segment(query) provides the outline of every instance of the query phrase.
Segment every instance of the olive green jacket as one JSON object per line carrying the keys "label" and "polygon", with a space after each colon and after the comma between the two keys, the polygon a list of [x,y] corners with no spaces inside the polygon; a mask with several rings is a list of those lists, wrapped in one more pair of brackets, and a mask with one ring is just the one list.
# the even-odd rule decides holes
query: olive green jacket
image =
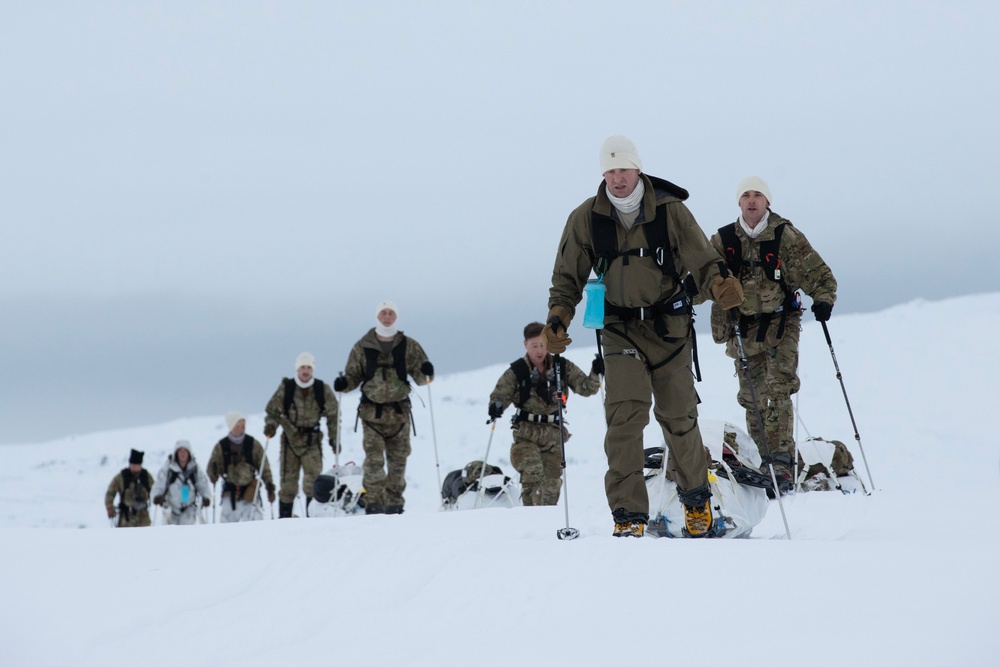
{"label": "olive green jacket", "polygon": [[[648,177],[642,174],[645,189],[640,216],[629,230],[617,224],[618,251],[648,247],[644,226],[656,220],[656,205],[664,204],[667,208],[668,237],[676,270],[682,280],[690,271],[698,292],[697,301],[711,298],[710,285],[720,274],[719,265],[722,259],[680,198],[661,190],[656,190]],[[591,212],[617,218],[617,213],[607,196],[603,180],[596,195],[586,200],[570,214],[563,231],[553,269],[548,307],[561,306],[572,314],[582,297],[582,292],[596,260],[591,231]],[[607,302],[613,305],[633,308],[651,306],[678,293],[682,288],[675,278],[664,273],[654,258],[631,256],[614,260],[604,277]],[[680,330],[686,333],[686,323]]]}

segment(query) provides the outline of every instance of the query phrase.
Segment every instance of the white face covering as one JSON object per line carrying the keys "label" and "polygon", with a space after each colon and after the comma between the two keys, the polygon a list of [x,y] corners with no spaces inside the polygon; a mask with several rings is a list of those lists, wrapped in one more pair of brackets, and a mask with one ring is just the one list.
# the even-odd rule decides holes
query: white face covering
{"label": "white face covering", "polygon": [[395,321],[391,327],[384,327],[381,323],[377,321],[375,328],[377,335],[384,338],[393,338],[398,331]]}
{"label": "white face covering", "polygon": [[640,208],[644,194],[644,183],[641,177],[635,188],[631,194],[623,198],[615,197],[606,186],[606,193],[609,199],[616,209],[625,214],[634,212]]}
{"label": "white face covering", "polygon": [[739,218],[739,224],[749,238],[753,239],[759,236],[768,226],[769,210],[765,210],[764,215],[760,222],[757,223],[756,227],[751,228],[744,219],[742,213]]}
{"label": "white face covering", "polygon": [[303,383],[299,378],[296,373],[295,381],[296,385],[302,389],[306,389],[312,387],[314,383],[315,379],[314,377],[310,378],[310,379],[307,383]]}

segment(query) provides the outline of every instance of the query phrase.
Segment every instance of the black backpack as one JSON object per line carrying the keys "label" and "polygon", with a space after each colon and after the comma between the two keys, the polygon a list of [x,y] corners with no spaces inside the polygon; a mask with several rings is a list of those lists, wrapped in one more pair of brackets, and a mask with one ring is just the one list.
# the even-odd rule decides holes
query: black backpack
{"label": "black backpack", "polygon": [[[529,398],[532,389],[531,376],[531,369],[526,360],[522,357],[510,364],[511,369],[514,373],[517,380],[518,391],[518,395],[514,403],[515,407],[520,409]],[[565,383],[567,375],[566,364],[566,359],[560,356],[557,360],[564,385],[564,396],[569,394],[565,390]]]}
{"label": "black backpack", "polygon": [[408,384],[406,363],[407,339],[404,335],[400,344],[392,348],[392,353],[393,361],[391,366],[377,363],[380,355],[380,351],[376,349],[368,347],[364,348],[365,358],[364,383],[373,379],[378,368],[382,368],[383,372],[383,379],[385,379],[385,373],[388,368],[394,368],[399,379]]}
{"label": "black backpack", "polygon": [[[232,449],[233,443],[227,436],[219,441],[222,448],[223,462],[224,470],[228,473],[232,460]],[[256,469],[256,465],[253,458],[253,449],[254,439],[249,436],[245,436],[242,445],[242,456],[244,460]]]}
{"label": "black backpack", "polygon": [[[287,414],[294,400],[294,395],[297,385],[294,378],[286,378],[282,380],[284,385],[283,405],[284,413]],[[315,379],[313,385],[314,397],[318,405],[321,414],[325,413],[325,385],[321,380]]]}

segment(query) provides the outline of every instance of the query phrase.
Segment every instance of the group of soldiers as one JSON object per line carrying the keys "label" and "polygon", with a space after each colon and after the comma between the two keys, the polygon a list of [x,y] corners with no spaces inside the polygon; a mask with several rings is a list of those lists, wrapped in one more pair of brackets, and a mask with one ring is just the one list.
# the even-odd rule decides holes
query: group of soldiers
{"label": "group of soldiers", "polygon": [[[187,441],[179,441],[156,479],[142,467],[143,453],[132,449],[128,467],[118,472],[107,488],[105,503],[109,519],[118,527],[150,526],[150,503],[163,506],[166,524],[196,524],[201,511],[211,505],[215,486],[221,480],[221,523],[263,519],[261,498],[266,494],[269,504],[278,501],[279,518],[293,517],[293,503],[301,488],[308,513],[314,482],[322,471],[323,422],[325,418],[328,444],[336,457],[340,452],[338,395],[360,386],[362,395],[358,415],[363,427],[365,510],[368,514],[403,513],[406,463],[410,452],[410,379],[419,386],[433,381],[434,368],[420,344],[397,328],[398,307],[387,300],[376,307],[376,324],[351,349],[344,372],[330,385],[314,377],[315,358],[306,351],[296,357],[294,376],[283,379],[265,407],[264,445],[247,433],[245,416],[235,411],[226,415],[227,434],[215,445],[205,472],[200,470]],[[280,488],[276,488],[265,448],[280,426]]]}
{"label": "group of soldiers", "polygon": [[[570,435],[561,422],[561,403],[569,389],[582,396],[595,395],[605,377],[606,459],[605,489],[616,537],[642,536],[650,516],[644,476],[643,434],[651,410],[661,428],[685,518],[684,535],[704,538],[713,524],[708,455],[699,430],[694,372],[693,306],[711,300],[712,338],[733,358],[740,383],[737,400],[745,408],[747,428],[760,450],[765,468],[774,471],[780,494],[791,490],[794,448],[791,395],[800,389],[797,373],[803,292],[810,297],[817,321],[828,321],[837,295],[834,274],[799,229],[771,209],[773,198],[767,182],[753,175],[737,184],[738,218],[707,237],[685,205],[687,190],[644,172],[637,148],[628,138],[616,134],[601,144],[599,162],[603,181],[595,194],[571,212],[561,236],[552,273],[547,319],[524,327],[525,356],[509,365],[489,397],[488,414],[491,423],[513,404],[511,464],[520,475],[523,505],[554,505],[560,497],[563,447]],[[322,464],[320,419],[325,416],[330,447],[339,454],[337,394],[361,387],[359,417],[364,427],[366,513],[402,513],[410,428],[409,377],[419,386],[433,380],[433,367],[419,344],[396,329],[397,307],[385,301],[376,308],[377,325],[352,348],[345,370],[331,387],[313,378],[314,359],[305,352],[297,358],[295,378],[284,380],[267,405],[264,433],[270,439],[282,427],[279,516],[290,517],[301,470],[307,505]],[[216,446],[208,467],[209,480],[225,479],[223,496],[232,506],[227,520],[240,520],[260,511],[255,499],[261,481],[273,503],[274,487],[262,446],[244,433],[245,421],[235,413],[226,418],[231,432]],[[118,525],[143,525],[142,486],[155,502],[179,497],[170,489],[195,462],[182,441],[156,480],[132,461],[108,486],[108,516],[115,516],[114,496],[120,494]],[[571,341],[568,330],[592,273],[603,288],[603,315],[597,325],[600,348],[588,374],[561,356]],[[172,517],[182,517],[191,506],[182,504]]]}

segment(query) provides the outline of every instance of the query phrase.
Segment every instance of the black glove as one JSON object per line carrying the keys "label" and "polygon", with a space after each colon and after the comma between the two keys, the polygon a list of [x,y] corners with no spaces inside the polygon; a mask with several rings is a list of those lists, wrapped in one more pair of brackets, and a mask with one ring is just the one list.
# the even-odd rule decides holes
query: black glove
{"label": "black glove", "polygon": [[272,437],[276,434],[277,428],[276,424],[270,423],[266,423],[263,430],[264,435],[268,438]]}
{"label": "black glove", "polygon": [[203,497],[202,502],[202,506],[206,508],[210,506],[212,501],[211,499],[207,497]]}
{"label": "black glove", "polygon": [[334,454],[339,455],[341,451],[340,447],[335,438],[330,438],[329,441],[330,446]]}
{"label": "black glove", "polygon": [[599,375],[604,375],[605,371],[605,366],[603,358],[598,353],[592,363],[591,373]]}
{"label": "black glove", "polygon": [[820,322],[825,322],[830,319],[833,306],[834,305],[826,302],[817,301],[813,303],[811,309],[815,316],[815,319]]}
{"label": "black glove", "polygon": [[335,392],[342,392],[346,391],[348,384],[346,377],[340,374],[333,382],[333,388]]}
{"label": "black glove", "polygon": [[502,415],[504,409],[502,403],[498,401],[495,401],[490,404],[488,409],[488,413],[490,418],[487,423],[491,423],[497,419]]}
{"label": "black glove", "polygon": [[420,369],[421,373],[431,378],[434,374],[434,369],[433,365],[430,361],[426,361],[422,363]]}
{"label": "black glove", "polygon": [[164,501],[164,496],[162,495],[158,495],[153,498],[153,503],[156,505],[163,505]]}

